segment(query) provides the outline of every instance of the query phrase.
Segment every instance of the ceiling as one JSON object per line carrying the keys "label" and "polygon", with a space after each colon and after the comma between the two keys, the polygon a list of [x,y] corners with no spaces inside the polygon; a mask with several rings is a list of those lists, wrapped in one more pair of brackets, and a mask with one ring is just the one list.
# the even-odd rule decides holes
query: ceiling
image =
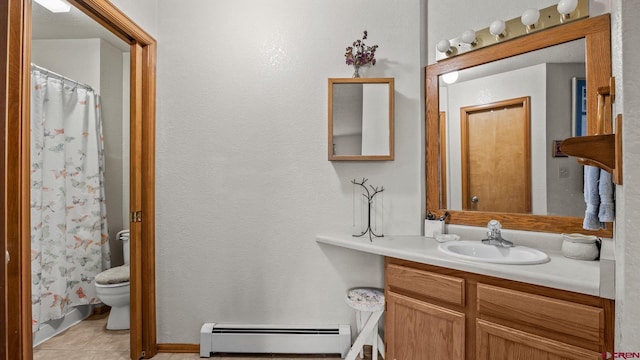
{"label": "ceiling", "polygon": [[129,45],[106,29],[94,20],[73,6],[71,7],[71,11],[67,13],[53,13],[48,10],[37,3],[33,1],[32,12],[32,39],[79,39],[98,38],[103,39],[124,52],[130,52]]}

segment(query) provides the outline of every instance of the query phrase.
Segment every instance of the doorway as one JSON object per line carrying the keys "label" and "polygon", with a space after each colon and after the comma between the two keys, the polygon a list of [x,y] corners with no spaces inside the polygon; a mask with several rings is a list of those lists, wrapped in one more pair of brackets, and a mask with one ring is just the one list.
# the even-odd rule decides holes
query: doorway
{"label": "doorway", "polygon": [[[30,75],[32,6],[30,0],[7,0],[0,3],[0,54],[0,77],[4,85],[0,91],[0,129],[4,135],[0,141],[0,165],[3,184],[1,191],[0,226],[3,230],[2,243],[7,252],[1,253],[5,264],[0,274],[4,296],[0,301],[5,326],[2,330],[3,344],[0,354],[0,359],[31,359],[33,355],[31,325],[31,261],[29,211],[29,139],[30,101],[29,79]],[[156,41],[106,0],[68,0],[76,7],[130,45],[131,59],[130,66],[131,74],[130,131],[131,147],[130,180],[131,282],[131,322],[130,349],[131,359],[156,355],[155,294],[154,203],[155,73]]]}
{"label": "doorway", "polygon": [[461,108],[462,186],[462,205],[464,211],[475,211],[525,213],[531,213],[531,184],[530,125],[529,96],[480,105]]}

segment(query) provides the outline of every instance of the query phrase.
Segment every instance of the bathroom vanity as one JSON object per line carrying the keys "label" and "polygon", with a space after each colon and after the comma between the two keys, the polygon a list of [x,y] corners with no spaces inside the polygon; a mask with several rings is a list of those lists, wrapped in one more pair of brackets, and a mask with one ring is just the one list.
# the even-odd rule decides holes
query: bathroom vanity
{"label": "bathroom vanity", "polygon": [[597,297],[554,289],[392,258],[385,258],[385,295],[387,303],[385,326],[387,355],[389,359],[418,359],[427,358],[424,354],[431,354],[428,358],[447,359],[542,359],[551,358],[574,359],[600,359],[603,351],[613,352],[613,301]]}
{"label": "bathroom vanity", "polygon": [[[608,14],[588,18],[587,0],[578,0],[585,12],[565,17],[549,28],[523,32],[521,37],[502,42],[500,31],[475,43],[459,44],[455,38],[438,49],[444,58],[427,67],[425,77],[426,139],[426,211],[446,220],[447,230],[465,240],[485,239],[487,222],[498,220],[507,229],[524,231],[504,238],[542,251],[550,257],[547,262],[523,265],[489,263],[456,257],[439,250],[436,239],[419,236],[388,236],[372,239],[340,235],[317,235],[318,242],[385,256],[385,330],[386,358],[390,360],[425,359],[481,360],[602,359],[605,352],[614,352],[614,263],[612,253],[613,224],[588,234],[605,239],[599,261],[583,261],[566,258],[562,255],[560,233],[582,233],[584,209],[582,167],[571,159],[562,159],[550,146],[555,140],[569,137],[571,128],[570,101],[558,104],[568,113],[550,116],[544,100],[561,98],[552,94],[557,90],[567,98],[572,78],[585,78],[585,106],[583,143],[602,133],[602,122],[609,138],[613,138],[612,107],[597,91],[615,88],[611,73],[610,19]],[[504,111],[520,102],[518,114],[544,122],[530,124],[525,121],[521,131],[511,131],[498,140],[486,137],[492,130],[470,127],[472,114]],[[557,68],[557,73],[568,78],[561,81],[568,89],[560,89],[558,83],[544,84],[544,96],[535,92],[520,94],[526,81],[517,80],[514,68],[524,69],[542,64],[546,67],[540,79],[558,78],[550,75],[555,63],[581,63],[579,69]],[[525,154],[526,160],[517,159],[508,166],[502,151],[506,148],[503,139],[515,139],[507,153]],[[467,84],[444,85],[443,76],[457,71]],[[579,164],[593,164],[599,150],[591,147]],[[547,181],[547,173],[560,173],[571,181]],[[472,172],[467,164],[500,164]],[[544,130],[559,124],[562,129],[547,138]],[[545,20],[558,15],[554,6],[545,9]],[[469,154],[491,154],[497,157],[470,160]],[[620,155],[622,150],[611,145],[603,153]],[[488,236],[496,245],[509,246],[510,242]],[[506,188],[513,184],[526,186],[509,193]],[[515,180],[509,175],[522,170],[523,176]],[[505,83],[505,76],[513,77],[517,81]],[[597,113],[603,121],[594,121]],[[482,116],[478,123],[487,123]],[[496,98],[487,99],[489,92]]]}
{"label": "bathroom vanity", "polygon": [[474,359],[478,360],[509,359],[602,359],[602,352],[613,352],[614,320],[614,306],[613,295],[607,288],[607,284],[613,281],[613,273],[604,270],[605,265],[598,261],[580,261],[563,257],[559,249],[544,249],[550,259],[547,263],[532,265],[504,265],[460,260],[438,250],[439,243],[433,239],[419,236],[388,236],[370,241],[366,238],[355,238],[348,235],[317,235],[318,242],[385,256],[385,339],[387,359]]}

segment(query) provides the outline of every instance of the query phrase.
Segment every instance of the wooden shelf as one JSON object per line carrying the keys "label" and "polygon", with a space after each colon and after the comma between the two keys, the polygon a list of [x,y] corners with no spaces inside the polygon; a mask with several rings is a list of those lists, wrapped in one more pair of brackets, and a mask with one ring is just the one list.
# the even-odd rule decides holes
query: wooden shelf
{"label": "wooden shelf", "polygon": [[567,155],[578,157],[578,162],[584,165],[595,166],[611,173],[615,184],[622,185],[622,138],[621,134],[622,126],[622,115],[618,114],[616,118],[616,134],[595,135],[575,137],[565,139],[560,146],[560,150]]}

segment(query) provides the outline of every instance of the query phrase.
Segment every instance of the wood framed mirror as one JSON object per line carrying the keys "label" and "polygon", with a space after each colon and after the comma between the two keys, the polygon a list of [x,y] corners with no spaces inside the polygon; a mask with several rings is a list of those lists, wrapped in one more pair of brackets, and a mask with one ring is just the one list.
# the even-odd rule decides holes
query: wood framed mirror
{"label": "wood framed mirror", "polygon": [[330,78],[328,82],[328,159],[332,161],[339,160],[394,160],[394,78]]}
{"label": "wood framed mirror", "polygon": [[[586,136],[596,133],[597,88],[609,85],[611,74],[610,15],[606,14],[546,29],[521,37],[449,58],[426,67],[426,198],[427,210],[441,215],[447,210],[450,215],[447,223],[483,227],[492,219],[498,219],[506,229],[561,233],[587,233],[605,237],[613,237],[612,223],[606,223],[606,229],[595,231],[584,230],[582,226],[584,210],[568,209],[565,214],[554,210],[547,211],[547,199],[541,207],[533,197],[544,189],[547,198],[556,198],[547,192],[546,176],[564,178],[566,167],[555,164],[556,168],[549,168],[551,147],[546,145],[576,134],[571,134],[571,83],[568,79],[566,112],[568,113],[564,133],[547,136],[546,131],[550,126],[536,123],[552,117],[547,110],[535,110],[537,99],[532,99],[530,104],[531,128],[531,146],[523,151],[530,151],[532,164],[530,174],[532,199],[531,209],[517,213],[500,210],[481,210],[465,209],[462,205],[456,206],[456,200],[461,204],[462,185],[455,182],[456,174],[453,169],[461,169],[463,160],[459,152],[443,153],[444,149],[454,149],[453,141],[460,143],[460,111],[465,106],[481,106],[480,97],[487,103],[497,103],[496,99],[486,99],[486,93],[476,88],[477,99],[465,98],[466,105],[455,105],[441,77],[455,71],[472,71],[481,67],[493,68],[494,77],[497,72],[514,71],[514,63],[518,63],[523,56],[537,53],[543,49],[569,56],[577,48],[582,52],[584,77],[586,81]],[[563,158],[578,169],[568,168],[577,183],[581,181],[582,173],[574,158]],[[546,79],[551,87],[554,76],[548,71],[529,78],[534,79]],[[584,201],[581,189],[577,188],[572,195],[575,201]],[[502,101],[522,96],[511,91],[503,94]],[[545,92],[544,99],[555,99],[551,92]],[[548,55],[537,56],[546,65]],[[499,86],[503,80],[494,78],[492,82]],[[446,184],[457,189],[457,193],[448,190]],[[495,141],[485,141],[493,146],[501,145]],[[569,48],[559,48],[560,44]],[[534,146],[535,141],[542,145]],[[568,62],[564,59],[558,62]]]}

